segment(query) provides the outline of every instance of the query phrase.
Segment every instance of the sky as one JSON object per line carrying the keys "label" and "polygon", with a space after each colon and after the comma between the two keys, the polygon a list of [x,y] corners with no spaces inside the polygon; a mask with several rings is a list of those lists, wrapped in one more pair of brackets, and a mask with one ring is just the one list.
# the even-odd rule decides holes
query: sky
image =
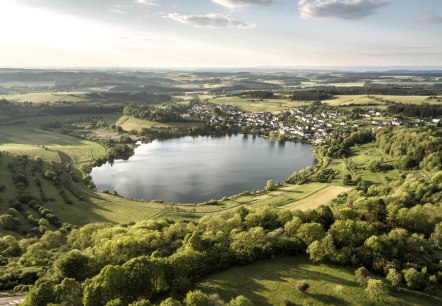
{"label": "sky", "polygon": [[282,67],[317,66],[442,66],[442,0],[0,0],[0,67],[177,67],[245,67],[278,66]]}

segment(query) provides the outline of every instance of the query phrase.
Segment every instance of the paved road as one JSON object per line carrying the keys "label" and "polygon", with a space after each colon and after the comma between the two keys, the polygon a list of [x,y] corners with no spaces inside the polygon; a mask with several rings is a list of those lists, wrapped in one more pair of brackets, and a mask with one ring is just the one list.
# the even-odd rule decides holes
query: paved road
{"label": "paved road", "polygon": [[16,295],[18,296],[6,297],[0,297],[0,306],[7,305],[20,305],[18,304],[24,301],[25,295]]}

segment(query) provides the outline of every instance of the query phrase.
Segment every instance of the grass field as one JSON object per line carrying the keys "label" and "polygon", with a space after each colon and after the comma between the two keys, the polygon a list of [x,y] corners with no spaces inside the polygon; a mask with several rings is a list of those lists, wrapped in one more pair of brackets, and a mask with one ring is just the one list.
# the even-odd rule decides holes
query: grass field
{"label": "grass field", "polygon": [[[362,287],[357,283],[352,269],[342,267],[329,264],[313,264],[304,256],[281,258],[270,260],[260,261],[249,265],[236,267],[212,275],[199,282],[196,287],[206,293],[218,293],[222,299],[227,301],[239,295],[243,295],[252,301],[253,305],[366,305],[372,305],[365,295]],[[418,306],[442,305],[442,299],[440,295],[430,296],[426,294],[405,289],[401,289],[397,292],[391,292],[386,295],[385,302],[379,302],[375,305],[388,305]],[[297,282],[305,280],[310,286],[306,293],[300,293],[297,289]]]}
{"label": "grass field", "polygon": [[310,104],[310,102],[304,102],[292,101],[288,99],[270,99],[261,101],[259,100],[253,101],[245,99],[238,97],[218,97],[208,101],[217,104],[228,105],[232,105],[237,107],[245,111],[254,112],[268,112],[276,114],[285,111],[298,108]]}
{"label": "grass field", "polygon": [[301,210],[314,209],[322,205],[328,204],[332,200],[342,193],[352,189],[349,187],[337,186],[330,185],[325,187],[298,201],[288,204],[283,207],[284,209],[295,210]]}
{"label": "grass field", "polygon": [[424,103],[437,104],[437,103],[441,104],[442,102],[438,102],[437,100],[433,99],[429,99],[429,97],[427,96],[402,96],[382,95],[374,95],[373,97],[380,99],[398,102],[406,104],[420,104]]}
{"label": "grass field", "polygon": [[135,130],[139,131],[143,128],[162,129],[173,129],[173,128],[186,130],[193,127],[199,127],[204,124],[200,122],[170,122],[164,123],[147,120],[135,118],[130,116],[122,116],[117,120],[116,124],[122,127],[126,131]]}
{"label": "grass field", "polygon": [[[46,116],[26,118],[24,123],[6,125],[2,125],[0,129],[0,151],[5,151],[17,154],[25,154],[31,157],[40,156],[46,160],[58,162],[61,160],[57,151],[61,151],[70,156],[73,161],[77,163],[91,160],[104,154],[106,148],[97,143],[58,133],[41,129],[41,124],[46,122],[72,120],[87,119],[88,115],[66,115],[64,116]],[[99,118],[108,124],[116,121],[119,116],[110,114],[108,115],[100,115]]]}
{"label": "grass field", "polygon": [[332,99],[322,101],[325,103],[334,106],[342,106],[352,104],[358,105],[371,104],[379,104],[379,105],[383,104],[382,102],[378,101],[373,98],[366,95],[337,95]]}
{"label": "grass field", "polygon": [[82,102],[91,100],[87,97],[85,97],[83,92],[46,92],[42,93],[32,93],[12,95],[4,95],[0,96],[0,99],[4,98],[11,101],[18,102],[46,103],[52,103],[64,101],[67,102]]}
{"label": "grass field", "polygon": [[[410,104],[420,104],[424,103],[435,104],[442,103],[435,99],[431,99],[427,96],[403,96],[381,95],[369,95],[371,96],[363,95],[336,95],[333,99],[325,100],[323,102],[330,105],[335,106],[351,106],[355,107],[367,105],[376,105],[376,108],[386,109],[387,105],[387,101],[391,101],[399,103]],[[372,109],[375,106],[371,106]]]}

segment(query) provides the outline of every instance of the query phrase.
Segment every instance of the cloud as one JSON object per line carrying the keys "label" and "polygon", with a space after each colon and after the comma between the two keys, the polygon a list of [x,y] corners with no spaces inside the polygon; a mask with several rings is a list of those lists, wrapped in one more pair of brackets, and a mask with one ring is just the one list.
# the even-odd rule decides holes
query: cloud
{"label": "cloud", "polygon": [[312,19],[316,18],[331,19],[359,19],[374,14],[381,7],[392,1],[393,0],[298,0],[300,13],[302,19]]}
{"label": "cloud", "polygon": [[157,0],[135,0],[134,3],[141,4],[141,5],[156,6],[158,5]]}
{"label": "cloud", "polygon": [[229,27],[232,28],[247,29],[254,28],[256,25],[253,23],[249,23],[231,19],[224,15],[217,14],[197,15],[183,15],[175,13],[173,14],[169,14],[164,16],[178,22],[191,25],[195,27],[208,28],[225,28]]}
{"label": "cloud", "polygon": [[266,5],[273,4],[277,2],[276,0],[212,0],[212,2],[213,2],[228,8],[238,8],[250,6],[262,5]]}
{"label": "cloud", "polygon": [[177,40],[166,38],[146,37],[139,37],[125,36],[123,35],[118,38],[122,41],[139,42],[174,42]]}
{"label": "cloud", "polygon": [[434,14],[434,13],[427,11],[420,13],[413,21],[414,23],[425,24],[431,24],[442,23],[442,16]]}
{"label": "cloud", "polygon": [[123,14],[125,13],[124,8],[125,10],[125,7],[120,5],[115,5],[110,9],[110,13],[111,12],[115,14]]}

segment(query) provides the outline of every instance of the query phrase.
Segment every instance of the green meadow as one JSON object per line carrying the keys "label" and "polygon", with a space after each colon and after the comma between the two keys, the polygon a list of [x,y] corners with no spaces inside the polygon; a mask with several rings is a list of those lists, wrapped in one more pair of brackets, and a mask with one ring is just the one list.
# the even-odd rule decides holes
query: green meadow
{"label": "green meadow", "polygon": [[[326,263],[314,264],[304,256],[291,257],[260,261],[250,265],[233,267],[228,270],[216,273],[199,282],[196,287],[206,293],[216,293],[224,300],[229,300],[239,295],[244,295],[255,305],[349,305],[377,305],[430,306],[442,304],[442,297],[438,295],[430,295],[420,292],[403,289],[386,293],[383,302],[372,303],[367,298],[364,292],[364,288],[357,283],[352,269]],[[305,293],[299,292],[296,285],[303,280],[311,286]]]}

